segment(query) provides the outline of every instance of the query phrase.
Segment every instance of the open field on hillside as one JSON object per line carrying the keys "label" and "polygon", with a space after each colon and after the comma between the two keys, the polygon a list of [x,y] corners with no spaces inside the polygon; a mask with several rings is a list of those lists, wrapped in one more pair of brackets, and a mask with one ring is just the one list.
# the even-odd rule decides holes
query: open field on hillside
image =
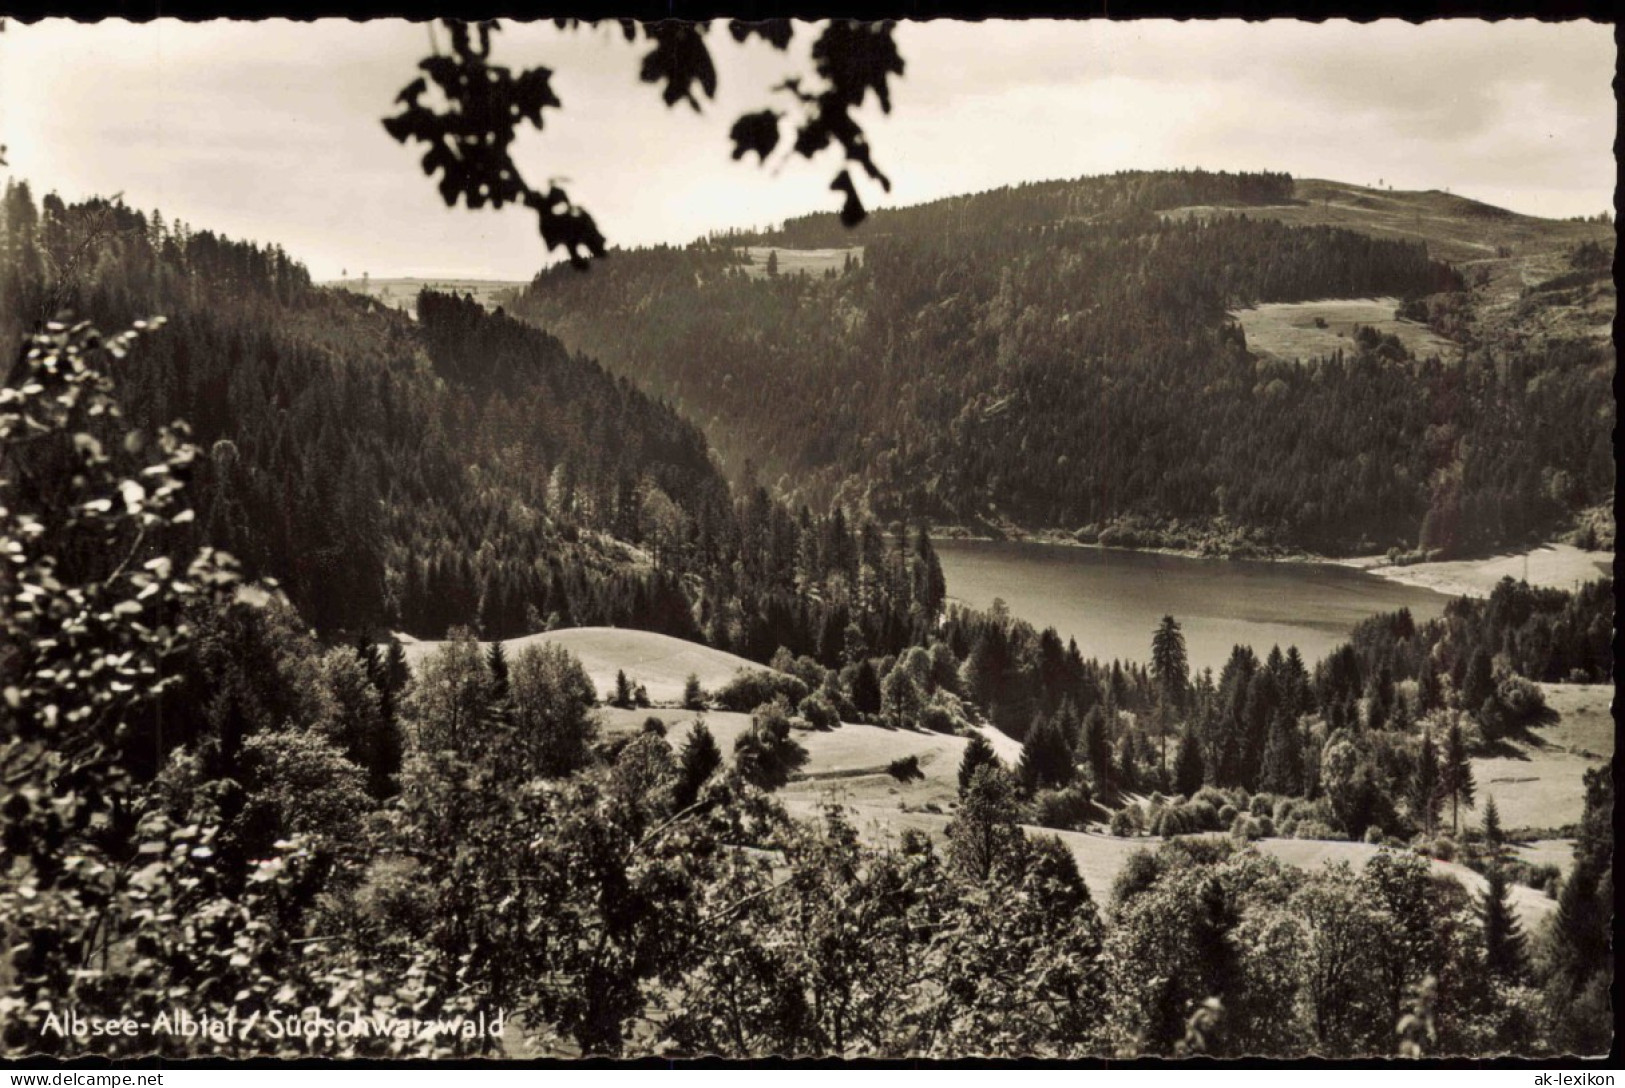
{"label": "open field on hillside", "polygon": [[[795,739],[808,753],[807,763],[778,795],[792,813],[810,818],[832,800],[848,807],[860,832],[877,842],[914,828],[941,840],[957,800],[957,772],[967,740],[963,737],[850,723],[834,730],[796,732]],[[1480,803],[1493,793],[1505,827],[1556,828],[1577,822],[1583,809],[1582,772],[1612,757],[1611,685],[1542,685],[1549,705],[1560,716],[1506,756],[1473,761]],[[708,690],[726,683],[739,668],[761,668],[745,659],[662,635],[614,628],[583,628],[550,632],[505,642],[510,656],[532,642],[547,641],[575,652],[602,693],[611,692],[617,669],[647,687],[654,702],[676,704],[688,673],[697,673]],[[1124,839],[1094,832],[1055,832],[1033,828],[1036,833],[1057,834],[1072,851],[1093,895],[1104,902],[1128,857],[1141,848],[1155,849],[1160,839]],[[1360,866],[1380,848],[1361,843],[1270,838],[1258,848],[1300,868],[1341,861]],[[605,732],[635,732],[650,715],[663,719],[671,746],[680,747],[698,716],[669,706],[635,710],[601,709]],[[736,739],[750,727],[749,714],[712,711],[702,716],[727,758]],[[1539,892],[1518,885],[1512,896],[1527,929],[1539,924],[1556,905]],[[1568,866],[1572,844],[1566,840],[1545,840],[1519,849],[1532,863]],[[1020,744],[996,730],[981,729],[1008,766],[1020,759]],[[887,772],[888,763],[912,755],[918,759],[923,778],[901,783]],[[1462,866],[1434,861],[1436,869],[1456,876],[1476,892],[1483,880]],[[406,642],[407,662],[416,664],[440,643]],[[1481,809],[1464,813],[1464,823],[1477,823]]]}
{"label": "open field on hillside", "polygon": [[[795,737],[809,755],[799,775],[777,795],[791,813],[802,818],[814,817],[831,801],[847,807],[858,831],[871,842],[893,839],[910,829],[926,832],[941,844],[956,803],[958,766],[967,740],[960,737],[848,723],[830,732],[796,732]],[[1093,832],[1058,832],[1030,826],[1031,833],[1056,835],[1071,851],[1094,897],[1103,904],[1127,859],[1139,849],[1155,849],[1162,840],[1148,837],[1120,838]],[[1341,861],[1360,867],[1382,848],[1362,843],[1268,838],[1257,844],[1260,850],[1303,869]],[[666,719],[668,742],[680,747],[693,723],[693,715],[607,709],[602,712],[607,732],[634,732],[651,713]],[[1520,885],[1511,894],[1526,928],[1531,930],[1555,909],[1555,903],[1541,893]],[[711,712],[704,719],[726,756],[731,754],[735,739],[749,727],[749,715]],[[891,760],[916,755],[924,778],[905,783],[897,781],[884,770]],[[1483,879],[1463,866],[1434,860],[1434,869],[1456,877],[1475,893],[1483,887]],[[1567,842],[1537,843],[1530,859],[1551,860],[1566,868]],[[1019,757],[1019,744],[989,729],[986,734],[1008,764]],[[1594,732],[1594,721],[1583,727]]]}
{"label": "open field on hillside", "polygon": [[1609,551],[1587,551],[1565,543],[1550,543],[1525,551],[1485,558],[1409,564],[1401,566],[1389,565],[1384,557],[1372,556],[1342,561],[1388,579],[1450,595],[1487,598],[1497,583],[1504,577],[1528,581],[1532,586],[1572,590],[1578,585],[1611,575],[1615,556]]}
{"label": "open field on hillside", "polygon": [[[814,816],[824,802],[832,799],[848,806],[858,829],[870,842],[895,837],[910,828],[929,833],[941,846],[951,815],[903,809],[852,797],[844,788],[825,789],[810,797],[791,786],[782,796],[787,808],[798,816]],[[1055,836],[1072,851],[1080,872],[1097,902],[1108,903],[1113,885],[1129,857],[1139,850],[1156,850],[1163,840],[1150,837],[1120,838],[1093,832],[1066,832],[1028,826],[1028,833]],[[1329,863],[1345,862],[1357,870],[1384,848],[1363,843],[1318,840],[1264,839],[1255,844],[1260,851],[1298,868],[1313,869]],[[1556,910],[1556,903],[1541,892],[1522,885],[1512,885],[1511,898],[1526,932],[1533,932]],[[1485,886],[1484,878],[1462,865],[1433,860],[1432,867],[1438,873],[1453,876],[1476,896]],[[914,783],[900,791],[904,798],[925,784]]]}
{"label": "open field on hillside", "polygon": [[1557,722],[1534,730],[1527,741],[1513,744],[1514,755],[1473,759],[1478,808],[1462,816],[1477,823],[1487,796],[1494,796],[1502,825],[1508,828],[1562,828],[1579,822],[1584,810],[1582,778],[1585,771],[1610,761],[1615,748],[1611,707],[1614,691],[1611,685],[1541,685],[1549,707],[1559,715]]}
{"label": "open field on hillside", "polygon": [[793,249],[774,247],[745,247],[753,263],[745,267],[747,274],[754,278],[766,278],[769,253],[778,253],[778,272],[782,275],[805,273],[812,276],[821,276],[830,269],[838,273],[843,269],[848,254],[855,261],[862,262],[863,246],[822,249]]}
{"label": "open field on hillside", "polygon": [[[644,685],[653,703],[679,704],[687,677],[694,673],[708,692],[726,684],[741,669],[760,669],[764,667],[741,657],[694,643],[655,633],[628,629],[595,627],[566,629],[505,640],[504,646],[510,660],[527,645],[544,642],[562,646],[579,659],[602,697],[613,695],[617,671],[624,670],[631,681]],[[440,646],[440,641],[403,641],[408,664],[414,665]]]}
{"label": "open field on hillside", "polygon": [[1340,349],[1352,354],[1354,329],[1360,324],[1397,337],[1416,358],[1435,356],[1448,360],[1460,357],[1459,346],[1433,332],[1425,324],[1395,318],[1396,298],[1334,299],[1310,302],[1270,303],[1235,311],[1232,315],[1242,325],[1250,351],[1286,359],[1304,360],[1327,356]]}
{"label": "open field on hillside", "polygon": [[1609,339],[1618,295],[1607,275],[1585,290],[1545,296],[1540,306],[1528,306],[1525,292],[1571,271],[1570,255],[1581,242],[1592,241],[1611,249],[1615,241],[1613,224],[1544,219],[1516,213],[1441,191],[1401,191],[1315,179],[1298,179],[1294,186],[1294,204],[1240,207],[1185,207],[1162,212],[1165,218],[1210,218],[1216,215],[1244,214],[1255,219],[1272,219],[1294,226],[1333,226],[1365,233],[1380,238],[1424,241],[1431,256],[1448,261],[1461,270],[1473,292],[1477,335],[1483,343],[1512,345],[1552,338]]}

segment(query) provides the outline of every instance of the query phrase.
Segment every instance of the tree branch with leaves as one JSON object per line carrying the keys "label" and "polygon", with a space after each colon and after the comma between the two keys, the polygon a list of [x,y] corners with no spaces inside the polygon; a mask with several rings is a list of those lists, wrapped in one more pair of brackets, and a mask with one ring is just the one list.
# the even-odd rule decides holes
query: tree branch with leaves
{"label": "tree branch with leaves", "polygon": [[[552,84],[553,70],[542,65],[517,72],[492,60],[492,35],[502,28],[497,21],[441,20],[450,38],[450,53],[442,53],[431,29],[434,53],[418,63],[423,72],[396,96],[400,111],[382,122],[395,141],[428,145],[420,162],[426,176],[439,176],[438,191],[449,208],[461,201],[470,209],[522,204],[536,213],[540,235],[548,250],[561,249],[579,270],[606,254],[606,241],[592,216],[555,181],[533,186],[515,163],[511,149],[524,123],[543,131],[546,111],[564,107]],[[783,158],[798,156],[810,160],[832,147],[888,193],[891,179],[876,165],[866,134],[853,114],[873,95],[883,112],[891,112],[890,77],[904,74],[904,62],[893,39],[894,24],[833,21],[824,26],[809,49],[814,78],[791,76],[770,90],[787,101],[787,109],[764,108],[739,117],[730,130],[734,161],[754,152],[764,167],[780,148],[787,118],[795,136]],[[623,19],[618,24],[627,44],[650,44],[640,63],[639,79],[658,86],[668,108],[685,101],[698,113],[703,99],[715,99],[719,79],[708,41],[711,23],[670,21],[643,24]],[[781,52],[787,52],[795,34],[789,21],[745,22],[729,21],[727,30],[737,44],[756,36]],[[850,228],[868,215],[849,167],[842,166],[829,188],[844,195],[839,217]],[[583,25],[579,20],[558,19],[558,28],[571,31]]]}

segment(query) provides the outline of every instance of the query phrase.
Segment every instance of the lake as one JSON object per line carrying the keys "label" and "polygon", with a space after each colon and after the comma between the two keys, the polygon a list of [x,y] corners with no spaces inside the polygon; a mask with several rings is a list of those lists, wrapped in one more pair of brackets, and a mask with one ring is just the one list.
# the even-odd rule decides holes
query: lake
{"label": "lake", "polygon": [[1063,638],[1075,638],[1085,659],[1148,661],[1153,632],[1164,615],[1173,615],[1183,628],[1191,669],[1222,668],[1235,644],[1249,644],[1262,657],[1275,645],[1296,645],[1309,666],[1343,642],[1354,624],[1373,614],[1408,607],[1419,622],[1440,615],[1449,597],[1334,564],[1197,559],[1151,553],[1023,542],[943,541],[935,542],[951,597],[982,610],[1001,597],[1012,613],[1041,629],[1053,626]]}

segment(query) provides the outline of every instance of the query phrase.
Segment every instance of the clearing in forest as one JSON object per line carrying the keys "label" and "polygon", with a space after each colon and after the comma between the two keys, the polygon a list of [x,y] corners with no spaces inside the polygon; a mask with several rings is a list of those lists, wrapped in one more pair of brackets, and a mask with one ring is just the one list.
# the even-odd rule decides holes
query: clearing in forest
{"label": "clearing in forest", "polygon": [[1399,301],[1393,298],[1334,299],[1309,302],[1269,303],[1235,311],[1232,315],[1243,327],[1250,352],[1296,361],[1328,356],[1341,349],[1348,356],[1356,351],[1354,338],[1356,326],[1368,326],[1380,333],[1394,335],[1417,359],[1435,355],[1446,360],[1454,360],[1461,354],[1458,345],[1432,331],[1426,325],[1394,317]]}

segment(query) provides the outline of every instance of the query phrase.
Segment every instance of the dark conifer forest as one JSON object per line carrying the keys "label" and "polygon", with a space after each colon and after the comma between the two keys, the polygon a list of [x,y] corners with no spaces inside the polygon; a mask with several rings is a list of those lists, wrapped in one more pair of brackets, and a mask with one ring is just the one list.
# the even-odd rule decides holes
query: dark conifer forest
{"label": "dark conifer forest", "polygon": [[737,504],[700,431],[673,410],[543,333],[457,297],[424,293],[414,317],[357,295],[313,287],[305,270],[278,249],[234,242],[101,200],[70,206],[50,195],[37,207],[25,183],[8,190],[0,290],[18,304],[5,310],[4,333],[13,338],[59,312],[94,313],[110,328],[162,313],[167,327],[127,360],[117,378],[129,418],[147,427],[184,419],[202,454],[193,465],[194,537],[238,556],[247,574],[273,576],[307,620],[326,632],[392,628],[430,639],[462,624],[494,639],[563,626],[622,624],[706,641],[766,661],[781,644],[839,663],[846,628],[855,622],[873,650],[901,648],[941,600],[930,595],[930,542],[891,543],[873,526],[786,508],[758,488],[742,488]]}
{"label": "dark conifer forest", "polygon": [[[1447,301],[1464,297],[1464,279],[1419,242],[1330,227],[1293,227],[1248,214],[1249,207],[1291,202],[1293,183],[1284,174],[1126,174],[1026,185],[876,214],[848,235],[832,215],[790,221],[777,230],[712,236],[685,247],[617,252],[584,277],[561,267],[541,273],[510,310],[596,356],[700,422],[734,468],[752,460],[785,496],[820,509],[833,501],[882,517],[1069,530],[1088,540],[1201,547],[1222,534],[1254,546],[1346,554],[1368,550],[1453,554],[1539,538],[1568,527],[1576,512],[1613,494],[1611,351],[1591,340],[1550,343],[1520,351],[1484,343],[1458,361],[1414,357],[1394,340],[1362,335],[1324,358],[1256,359],[1229,312],[1259,303],[1374,296]],[[823,275],[758,274],[745,247],[851,247],[844,269]],[[1159,210],[1197,205],[1201,216],[1159,217]]]}

